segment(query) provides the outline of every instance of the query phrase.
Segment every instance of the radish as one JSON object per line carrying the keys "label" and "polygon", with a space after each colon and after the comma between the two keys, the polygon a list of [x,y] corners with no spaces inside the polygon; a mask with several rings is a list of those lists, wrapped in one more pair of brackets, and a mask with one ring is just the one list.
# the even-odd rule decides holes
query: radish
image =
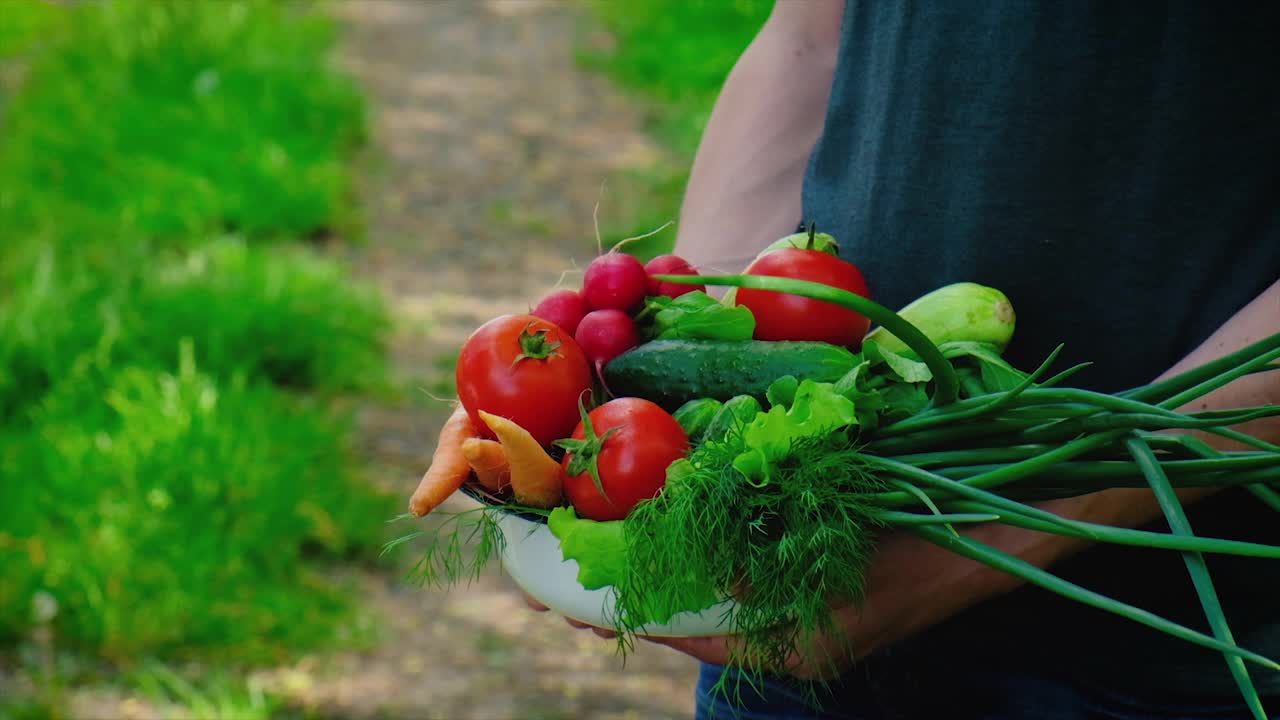
{"label": "radish", "polygon": [[588,311],[588,307],[586,301],[580,292],[568,289],[559,289],[551,292],[543,298],[530,314],[554,323],[571,336],[575,334],[579,324]]}
{"label": "radish", "polygon": [[593,259],[584,272],[583,293],[590,308],[594,310],[609,309],[628,311],[635,309],[643,302],[648,288],[648,275],[640,261],[633,256],[612,251]]}
{"label": "radish", "polygon": [[627,313],[617,309],[601,309],[589,312],[580,322],[574,337],[589,361],[595,366],[598,376],[602,376],[603,366],[619,355],[639,345],[639,334],[635,323]]}
{"label": "radish", "polygon": [[690,285],[659,281],[653,278],[654,275],[666,274],[683,275],[697,275],[697,273],[687,261],[675,255],[668,254],[655,257],[643,266],[648,276],[648,295],[653,296],[666,296],[674,298],[693,291],[697,290],[706,291],[705,285]]}

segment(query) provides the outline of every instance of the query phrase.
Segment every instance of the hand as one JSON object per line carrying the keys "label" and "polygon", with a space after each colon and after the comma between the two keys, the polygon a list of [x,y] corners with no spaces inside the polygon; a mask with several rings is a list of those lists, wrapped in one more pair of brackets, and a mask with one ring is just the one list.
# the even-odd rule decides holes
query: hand
{"label": "hand", "polygon": [[[572,627],[579,629],[589,629],[597,635],[607,639],[616,638],[616,633],[606,629],[589,625],[571,618],[565,617],[565,621]],[[526,603],[531,609],[540,612],[546,612],[551,609],[542,604],[526,593],[522,593]]]}
{"label": "hand", "polygon": [[[803,657],[799,652],[793,653],[791,660],[783,668],[766,668],[771,672],[788,674],[800,679],[811,680],[834,677],[852,664],[853,655],[840,649],[840,644],[831,638],[816,638],[811,652]],[[666,637],[638,636],[643,640],[675,649],[700,661],[717,665],[726,665],[741,649],[741,644],[735,635],[699,637]],[[589,630],[598,636],[607,639],[616,638],[617,632],[583,623],[565,616],[566,623],[575,628]],[[549,608],[524,592],[525,603],[532,609],[539,612],[548,612]],[[819,662],[815,658],[831,658],[827,663]]]}

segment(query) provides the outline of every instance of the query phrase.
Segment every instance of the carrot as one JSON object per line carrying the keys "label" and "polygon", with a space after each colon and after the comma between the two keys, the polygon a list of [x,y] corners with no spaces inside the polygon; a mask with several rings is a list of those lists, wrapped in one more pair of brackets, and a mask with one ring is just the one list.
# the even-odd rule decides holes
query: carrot
{"label": "carrot", "polygon": [[465,439],[476,436],[476,431],[466,410],[460,404],[442,427],[431,464],[421,479],[410,500],[409,507],[411,513],[419,517],[426,515],[462,486],[471,473],[471,469],[461,449]]}
{"label": "carrot", "polygon": [[489,426],[500,441],[510,465],[510,482],[517,501],[522,504],[534,507],[548,508],[558,505],[562,498],[562,478],[560,464],[550,457],[530,433],[511,420],[480,411],[479,416]]}
{"label": "carrot", "polygon": [[510,483],[510,466],[503,447],[499,442],[476,437],[466,439],[461,446],[462,452],[480,484],[492,492],[497,492]]}

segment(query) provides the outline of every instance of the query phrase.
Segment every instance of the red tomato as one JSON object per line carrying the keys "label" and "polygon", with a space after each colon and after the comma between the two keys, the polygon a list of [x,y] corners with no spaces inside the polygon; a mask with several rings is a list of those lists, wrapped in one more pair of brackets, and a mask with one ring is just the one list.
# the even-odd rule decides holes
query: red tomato
{"label": "red tomato", "polygon": [[[833,304],[799,296],[760,289],[738,288],[736,295],[736,304],[748,307],[756,319],[755,338],[761,340],[810,340],[857,348],[870,327],[870,321],[860,314]],[[856,266],[833,255],[813,250],[789,248],[773,251],[757,259],[746,269],[745,274],[785,277],[820,283],[869,297],[867,284]]]}
{"label": "red tomato", "polygon": [[592,370],[580,347],[570,335],[553,323],[530,315],[506,315],[491,320],[473,332],[461,349],[456,370],[456,382],[459,399],[470,415],[477,430],[487,437],[494,437],[477,414],[480,410],[512,420],[526,430],[544,446],[569,435],[580,420],[579,400],[592,386]]}
{"label": "red tomato", "polygon": [[[579,424],[571,437],[575,440],[588,442],[580,449],[570,449],[562,462],[565,492],[579,516],[598,521],[621,520],[641,501],[654,497],[664,485],[668,465],[687,454],[689,445],[685,432],[673,417],[653,402],[637,398],[621,398],[605,403],[588,414],[594,438],[603,438],[603,442],[591,443],[584,424]],[[593,457],[605,495],[600,493],[590,472],[575,466],[575,457],[583,464]],[[571,475],[571,466],[579,472]]]}

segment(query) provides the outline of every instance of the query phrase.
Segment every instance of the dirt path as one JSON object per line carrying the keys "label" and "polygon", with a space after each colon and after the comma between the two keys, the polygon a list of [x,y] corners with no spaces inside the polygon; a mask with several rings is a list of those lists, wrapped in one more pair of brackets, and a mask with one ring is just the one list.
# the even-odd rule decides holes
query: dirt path
{"label": "dirt path", "polygon": [[[441,406],[428,395],[451,393],[449,361],[472,328],[496,314],[524,308],[557,283],[564,268],[583,266],[595,252],[591,215],[602,185],[623,171],[659,161],[661,153],[639,130],[639,116],[604,80],[581,73],[573,63],[575,17],[569,3],[534,0],[368,0],[335,4],[348,30],[346,59],[371,97],[379,168],[365,193],[370,242],[352,258],[360,272],[382,286],[403,324],[392,349],[395,366],[413,392],[400,403],[367,409],[362,420],[366,452],[375,459],[378,479],[407,491],[425,466],[442,417]],[[328,716],[442,718],[527,718],[690,717],[695,663],[665,648],[646,646],[627,658],[625,670],[611,643],[567,627],[560,618],[528,611],[513,585],[495,569],[470,588],[441,595],[405,585],[393,577],[364,576],[366,604],[384,617],[389,637],[372,652],[307,661],[280,677],[295,700]]]}

